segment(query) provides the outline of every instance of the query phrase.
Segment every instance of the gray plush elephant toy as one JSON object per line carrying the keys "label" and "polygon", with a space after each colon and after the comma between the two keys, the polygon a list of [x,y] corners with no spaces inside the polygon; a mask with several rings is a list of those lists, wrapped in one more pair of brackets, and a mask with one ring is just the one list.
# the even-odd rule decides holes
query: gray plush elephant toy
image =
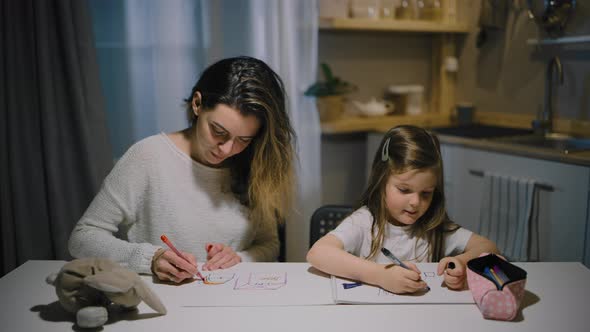
{"label": "gray plush elephant toy", "polygon": [[46,279],[47,283],[55,286],[57,296],[62,307],[67,311],[76,315],[77,325],[84,328],[95,328],[104,325],[108,320],[108,309],[118,307],[133,309],[143,300],[147,305],[160,314],[166,314],[166,309],[158,297],[140,277],[137,273],[122,267],[116,263],[106,259],[90,258],[74,260],[65,264],[59,272],[49,275]]}

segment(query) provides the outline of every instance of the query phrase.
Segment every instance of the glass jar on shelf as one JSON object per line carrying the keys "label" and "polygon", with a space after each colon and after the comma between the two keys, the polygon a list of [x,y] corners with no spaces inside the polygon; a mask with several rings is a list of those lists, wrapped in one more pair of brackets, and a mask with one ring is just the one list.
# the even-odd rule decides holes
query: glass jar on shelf
{"label": "glass jar on shelf", "polygon": [[416,12],[415,10],[416,4],[415,0],[401,0],[400,3],[399,7],[396,8],[396,18],[402,20],[411,20],[416,18]]}
{"label": "glass jar on shelf", "polygon": [[380,17],[383,19],[395,19],[396,17],[396,9],[399,5],[400,1],[398,0],[381,0],[381,13]]}
{"label": "glass jar on shelf", "polygon": [[420,0],[421,4],[419,9],[420,15],[420,19],[430,21],[437,21],[437,22],[442,20],[442,9],[440,0]]}
{"label": "glass jar on shelf", "polygon": [[351,0],[350,5],[350,12],[352,18],[363,18],[378,19],[380,12],[380,5],[378,0]]}

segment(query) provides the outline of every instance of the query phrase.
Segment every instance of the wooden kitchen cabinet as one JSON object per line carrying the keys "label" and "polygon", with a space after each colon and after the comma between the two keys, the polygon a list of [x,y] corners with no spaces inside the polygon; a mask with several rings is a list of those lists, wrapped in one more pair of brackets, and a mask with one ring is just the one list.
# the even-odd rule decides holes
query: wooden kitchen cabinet
{"label": "wooden kitchen cabinet", "polygon": [[324,204],[355,204],[365,188],[369,162],[363,163],[365,158],[371,160],[374,155],[374,147],[385,131],[399,124],[410,124],[426,127],[442,127],[450,124],[450,117],[454,104],[456,73],[445,70],[445,59],[450,62],[457,57],[456,47],[462,36],[475,28],[460,18],[458,23],[449,19],[437,22],[392,20],[372,20],[355,18],[337,19],[319,19],[319,39],[318,60],[330,65],[338,77],[359,86],[359,90],[349,98],[365,102],[370,98],[381,96],[385,87],[397,84],[419,84],[425,87],[423,113],[418,115],[406,115],[398,112],[393,115],[375,117],[343,116],[338,120],[321,123],[322,137],[322,200]]}
{"label": "wooden kitchen cabinet", "polygon": [[445,191],[449,215],[454,221],[470,230],[477,231],[479,222],[479,215],[484,187],[484,178],[470,173],[470,171],[490,171],[500,174],[531,178],[553,187],[553,191],[539,190],[539,257],[541,261],[578,261],[589,265],[589,254],[585,244],[590,238],[586,232],[588,221],[588,211],[590,175],[590,167],[575,165],[480,150],[454,145],[442,144],[441,148],[444,163]]}
{"label": "wooden kitchen cabinet", "polygon": [[[456,61],[456,34],[467,34],[472,27],[468,24],[457,20],[446,13],[450,12],[449,2],[442,2],[443,17],[442,21],[347,18],[320,18],[319,27],[322,31],[339,32],[352,35],[360,33],[371,34],[395,33],[429,35],[431,40],[430,75],[430,86],[429,93],[424,96],[423,112],[420,116],[397,114],[373,118],[369,117],[344,117],[333,121],[321,122],[322,132],[328,134],[375,131],[384,132],[395,125],[404,124],[413,124],[426,127],[437,126],[445,126],[450,124],[450,116],[455,104],[456,73],[452,70],[447,70],[445,63]],[[462,0],[457,6],[465,6]],[[363,82],[353,82],[359,86]],[[396,47],[392,43],[389,47]]]}

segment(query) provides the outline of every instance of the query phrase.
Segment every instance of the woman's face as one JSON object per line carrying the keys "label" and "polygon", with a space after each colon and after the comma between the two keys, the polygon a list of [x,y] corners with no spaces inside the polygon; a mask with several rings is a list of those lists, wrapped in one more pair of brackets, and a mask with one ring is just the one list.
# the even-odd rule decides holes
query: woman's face
{"label": "woman's face", "polygon": [[210,110],[204,110],[199,106],[195,111],[198,116],[196,127],[196,138],[193,144],[192,153],[192,157],[204,164],[210,166],[215,166],[220,164],[228,158],[241,152],[250,144],[257,134],[261,126],[260,122],[254,115],[244,116],[236,109],[224,104],[219,104]]}
{"label": "woman's face", "polygon": [[430,170],[412,170],[404,173],[390,175],[386,187],[386,201],[387,209],[390,215],[390,222],[397,226],[406,226],[415,223],[428,209],[432,201],[433,195],[437,182],[436,174]]}

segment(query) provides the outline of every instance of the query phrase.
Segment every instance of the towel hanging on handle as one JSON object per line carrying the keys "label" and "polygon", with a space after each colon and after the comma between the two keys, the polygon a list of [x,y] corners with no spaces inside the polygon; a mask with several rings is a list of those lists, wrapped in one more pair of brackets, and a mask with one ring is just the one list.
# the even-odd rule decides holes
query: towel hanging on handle
{"label": "towel hanging on handle", "polygon": [[[484,188],[481,205],[478,233],[494,241],[503,255],[511,261],[529,261],[531,257],[531,227],[535,224],[538,217],[537,208],[535,203],[536,187],[536,181],[531,179],[514,177],[496,174],[489,172],[484,172]],[[534,239],[538,244],[538,239]]]}

